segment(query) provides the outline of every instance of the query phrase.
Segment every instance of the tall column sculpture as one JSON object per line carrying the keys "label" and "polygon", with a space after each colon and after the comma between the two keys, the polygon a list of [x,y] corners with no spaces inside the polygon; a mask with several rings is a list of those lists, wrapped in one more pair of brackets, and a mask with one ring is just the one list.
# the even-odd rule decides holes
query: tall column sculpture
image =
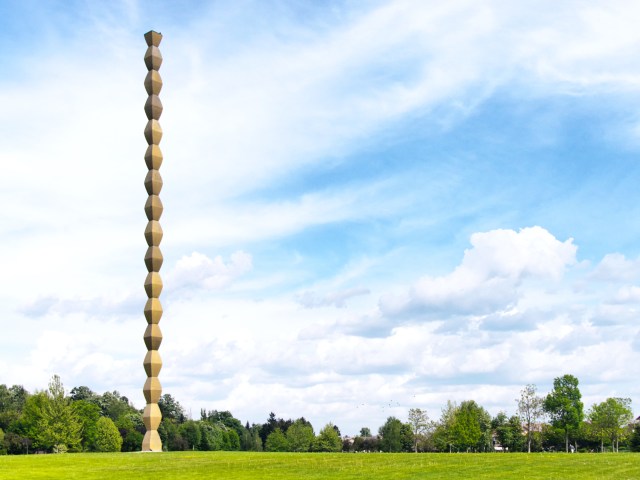
{"label": "tall column sculpture", "polygon": [[145,160],[148,170],[144,183],[148,196],[144,209],[148,220],[144,234],[148,247],[144,259],[148,273],[144,282],[144,286],[148,299],[144,308],[144,314],[148,325],[143,336],[147,349],[143,364],[147,377],[143,391],[147,403],[142,416],[146,430],[142,444],[142,451],[162,451],[162,443],[158,433],[158,428],[162,417],[158,404],[162,389],[158,376],[162,366],[162,361],[158,351],[162,338],[159,322],[163,312],[159,299],[163,286],[159,271],[163,262],[163,257],[159,247],[163,234],[159,221],[163,208],[159,195],[163,182],[159,172],[163,159],[159,146],[162,135],[162,130],[158,121],[163,109],[158,95],[162,87],[162,80],[158,71],[162,62],[162,57],[158,48],[163,35],[154,31],[149,31],[144,36],[148,47],[144,57],[144,61],[148,70],[144,83],[148,96],[144,109],[148,120],[144,132],[148,147],[145,154]]}

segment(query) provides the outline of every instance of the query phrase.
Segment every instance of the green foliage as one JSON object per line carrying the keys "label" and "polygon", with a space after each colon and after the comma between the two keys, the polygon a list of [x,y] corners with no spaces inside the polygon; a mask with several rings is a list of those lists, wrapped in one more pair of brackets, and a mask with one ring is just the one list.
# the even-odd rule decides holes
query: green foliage
{"label": "green foliage", "polygon": [[120,395],[118,391],[114,391],[112,392],[106,392],[102,395],[94,400],[101,409],[102,415],[111,418],[115,423],[118,418],[127,413],[135,412],[136,410],[129,402],[128,397]]}
{"label": "green foliage", "polygon": [[428,430],[429,426],[429,419],[426,411],[424,411],[419,408],[413,408],[409,410],[408,417],[408,423],[410,426],[414,441],[413,446],[414,452],[418,453],[418,446],[420,442],[424,437]]}
{"label": "green foliage", "polygon": [[534,427],[542,415],[543,413],[543,399],[537,395],[537,387],[533,384],[527,384],[521,392],[521,397],[517,400],[518,404],[518,413],[525,428],[527,439],[527,450],[530,454],[534,440]]}
{"label": "green foliage", "polygon": [[94,449],[96,438],[96,426],[100,416],[100,408],[95,404],[82,399],[71,403],[71,405],[76,415],[81,426],[81,449],[84,451],[89,451]]}
{"label": "green foliage", "polygon": [[158,403],[163,419],[171,420],[178,424],[184,423],[186,419],[183,408],[178,401],[173,398],[170,394],[164,394],[159,399]]}
{"label": "green foliage", "polygon": [[481,407],[473,400],[463,401],[455,410],[453,416],[453,423],[451,427],[451,435],[452,443],[461,451],[489,451],[491,448],[491,439],[490,435],[491,417],[485,409]]}
{"label": "green foliage", "polygon": [[23,415],[23,419],[28,436],[33,440],[35,446],[45,450],[59,452],[68,450],[81,450],[81,422],[69,399],[64,394],[64,389],[59,377],[55,374],[50,382],[48,391],[35,394],[27,399]]}
{"label": "green foliage", "polygon": [[255,424],[251,426],[247,422],[242,435],[240,439],[241,441],[241,450],[246,451],[263,451],[262,441],[259,434],[260,430],[260,425]]}
{"label": "green foliage", "polygon": [[237,433],[234,429],[226,428],[226,426],[224,430],[225,440],[225,446],[224,450],[231,451],[240,451],[240,438]]}
{"label": "green foliage", "polygon": [[640,424],[635,424],[629,440],[629,447],[631,451],[636,452],[640,452]]}
{"label": "green foliage", "polygon": [[208,422],[198,422],[201,434],[200,450],[207,451],[225,450],[225,440],[222,428],[217,425],[213,425]]}
{"label": "green foliage", "polygon": [[303,421],[303,419],[298,419],[290,426],[286,432],[286,436],[289,444],[290,451],[295,452],[309,452],[315,437],[312,426],[307,422]]}
{"label": "green foliage", "polygon": [[316,452],[340,452],[342,449],[342,441],[337,431],[332,423],[328,423],[319,433],[312,443],[312,450]]}
{"label": "green foliage", "polygon": [[633,418],[631,407],[631,399],[627,398],[608,398],[603,402],[593,405],[588,415],[592,430],[600,440],[601,444],[601,450],[603,450],[605,440],[607,440],[613,451],[617,451],[617,448],[620,437],[624,434],[625,428]]}
{"label": "green foliage", "polygon": [[22,386],[14,385],[8,389],[6,385],[2,384],[0,387],[0,427],[6,431],[11,430],[11,425],[19,420],[25,405],[27,399],[29,395],[27,391]]}
{"label": "green foliage", "polygon": [[522,450],[524,439],[522,433],[522,426],[519,417],[514,415],[508,418],[504,412],[499,412],[491,422],[491,426],[495,433],[498,441],[502,447],[509,451],[513,452]]}
{"label": "green foliage", "polygon": [[285,435],[280,428],[277,428],[269,434],[266,440],[265,451],[270,452],[285,452],[289,451],[289,443]]}
{"label": "green foliage", "polygon": [[385,424],[379,428],[379,434],[381,438],[380,443],[380,449],[385,452],[399,452],[403,451],[402,432],[402,422],[395,417],[392,416],[387,418]]}
{"label": "green foliage", "polygon": [[565,434],[565,451],[569,452],[569,434],[577,430],[584,417],[583,408],[580,391],[578,387],[579,383],[578,379],[572,375],[568,374],[554,379],[554,386],[552,392],[548,394],[544,400],[543,407],[545,411],[550,417],[553,426],[562,429]]}
{"label": "green foliage", "polygon": [[99,399],[100,397],[87,386],[80,386],[78,387],[74,387],[70,392],[70,396],[72,401],[84,401],[92,403],[98,405]]}
{"label": "green foliage", "polygon": [[100,417],[96,423],[95,450],[99,452],[120,452],[123,441],[121,435],[113,421],[107,417]]}
{"label": "green foliage", "polygon": [[261,425],[259,434],[262,440],[265,451],[266,449],[266,440],[270,433],[274,431],[279,428],[282,432],[286,432],[293,423],[293,419],[285,420],[281,418],[276,419],[276,416],[274,412],[270,412],[269,417],[266,423]]}
{"label": "green foliage", "polygon": [[454,445],[453,428],[457,406],[454,402],[448,400],[446,405],[441,412],[441,418],[437,424],[432,437],[434,445],[437,450],[442,452],[446,451],[450,452],[454,451],[455,447]]}
{"label": "green foliage", "polygon": [[198,422],[191,420],[189,420],[179,426],[178,430],[182,437],[186,442],[186,449],[190,450],[194,450],[199,449],[202,439],[202,433]]}

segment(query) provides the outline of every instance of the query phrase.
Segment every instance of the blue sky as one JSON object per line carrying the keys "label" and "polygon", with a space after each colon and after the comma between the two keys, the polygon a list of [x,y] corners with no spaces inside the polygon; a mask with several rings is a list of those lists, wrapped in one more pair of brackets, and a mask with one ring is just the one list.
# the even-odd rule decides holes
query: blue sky
{"label": "blue sky", "polygon": [[473,398],[492,412],[515,412],[515,398],[528,382],[546,394],[554,378],[569,372],[579,377],[586,406],[613,396],[631,397],[637,409],[640,393],[633,368],[639,362],[640,250],[639,242],[640,116],[639,7],[623,1],[583,2],[368,1],[354,2],[224,1],[196,2],[21,2],[0,0],[0,163],[1,289],[0,382],[41,389],[56,372],[68,388],[84,384],[99,392],[117,389],[142,408],[144,306],[144,136],[144,32],[162,31],[163,125],[163,254],[162,386],[197,416],[200,408],[231,410],[241,421],[262,422],[271,410],[284,417],[306,416],[318,429],[330,420],[352,435],[365,425],[376,430],[390,414],[405,419],[409,408],[422,407],[436,420],[446,402]]}

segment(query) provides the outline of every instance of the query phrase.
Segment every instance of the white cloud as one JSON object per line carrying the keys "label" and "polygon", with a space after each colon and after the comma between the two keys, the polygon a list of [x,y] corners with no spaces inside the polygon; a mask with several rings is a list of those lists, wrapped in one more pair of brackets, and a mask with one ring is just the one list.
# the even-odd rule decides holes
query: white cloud
{"label": "white cloud", "polygon": [[521,282],[529,278],[556,281],[560,280],[567,266],[574,264],[576,260],[576,249],[571,239],[561,242],[540,226],[521,229],[518,233],[512,230],[496,230],[472,235],[471,239],[472,249],[466,250],[461,264],[452,273],[439,277],[424,276],[408,293],[400,297],[386,297],[381,304],[381,308],[384,313],[391,315],[401,314],[405,312],[436,311],[485,314],[509,308],[519,299],[518,288]]}
{"label": "white cloud", "polygon": [[220,255],[212,259],[202,253],[194,252],[188,256],[184,256],[177,261],[175,266],[167,275],[166,283],[170,286],[170,292],[185,288],[202,288],[208,290],[215,290],[224,288],[230,285],[232,281],[252,270],[252,255],[242,251],[236,251],[230,255],[229,262],[225,263]]}
{"label": "white cloud", "polygon": [[345,308],[347,300],[355,296],[368,295],[371,290],[361,287],[357,287],[344,290],[328,292],[324,294],[319,294],[313,291],[305,291],[296,295],[297,301],[306,308],[314,308],[328,306],[333,306],[337,308]]}
{"label": "white cloud", "polygon": [[632,260],[628,259],[620,253],[606,254],[592,273],[590,277],[598,280],[627,282],[635,280],[640,277],[640,259]]}

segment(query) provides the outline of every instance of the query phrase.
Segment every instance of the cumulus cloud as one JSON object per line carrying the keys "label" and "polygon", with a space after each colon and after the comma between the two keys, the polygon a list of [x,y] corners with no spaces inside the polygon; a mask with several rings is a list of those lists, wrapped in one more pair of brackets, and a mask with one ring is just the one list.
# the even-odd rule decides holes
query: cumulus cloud
{"label": "cumulus cloud", "polygon": [[528,227],[517,232],[513,230],[497,230],[472,234],[471,239],[472,248],[465,251],[461,264],[451,273],[438,277],[426,276],[420,279],[410,291],[400,296],[393,296],[382,299],[380,306],[382,311],[388,315],[397,315],[405,313],[435,312],[488,314],[512,306],[518,299],[518,287],[524,279],[531,278],[552,281],[559,281],[565,271],[566,267],[575,263],[577,248],[571,239],[561,242],[542,227]]}
{"label": "cumulus cloud", "polygon": [[612,253],[604,256],[590,275],[590,278],[598,280],[627,282],[632,281],[640,277],[640,259],[631,260],[619,253]]}
{"label": "cumulus cloud", "polygon": [[233,280],[247,273],[253,268],[251,255],[242,251],[237,251],[230,255],[229,261],[225,263],[221,256],[217,256],[212,259],[203,253],[194,252],[190,255],[184,256],[177,261],[175,267],[168,273],[166,282],[170,287],[170,291],[175,291],[184,288],[201,288],[207,290],[218,290],[229,286]]}
{"label": "cumulus cloud", "polygon": [[357,287],[349,289],[329,292],[322,294],[312,291],[306,291],[296,295],[297,301],[306,308],[315,308],[327,306],[333,306],[337,308],[345,308],[347,300],[353,297],[370,294],[370,290],[362,287]]}

